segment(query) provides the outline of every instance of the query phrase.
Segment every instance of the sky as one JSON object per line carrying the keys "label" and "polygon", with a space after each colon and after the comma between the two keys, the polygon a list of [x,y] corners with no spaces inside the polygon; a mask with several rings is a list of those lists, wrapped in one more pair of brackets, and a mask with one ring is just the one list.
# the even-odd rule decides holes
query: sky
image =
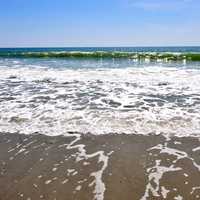
{"label": "sky", "polygon": [[200,46],[200,0],[0,0],[0,47],[57,47],[102,46],[194,46]]}

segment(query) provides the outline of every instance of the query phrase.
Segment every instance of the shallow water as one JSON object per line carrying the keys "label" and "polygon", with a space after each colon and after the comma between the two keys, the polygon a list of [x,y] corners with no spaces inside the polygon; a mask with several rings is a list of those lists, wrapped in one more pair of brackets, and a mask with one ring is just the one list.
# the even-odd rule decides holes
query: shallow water
{"label": "shallow water", "polygon": [[103,59],[39,59],[0,59],[0,130],[7,132],[18,132],[28,134],[36,132],[43,133],[49,135],[60,135],[72,131],[80,132],[84,134],[88,133],[97,134],[121,133],[132,134],[162,134],[166,136],[198,136],[200,128],[200,64],[196,63],[184,63],[180,62],[168,63],[139,63],[131,60]]}
{"label": "shallow water", "polygon": [[70,134],[66,136],[49,137],[44,135],[25,135],[19,134],[1,133],[0,136],[0,198],[8,200],[19,199],[33,199],[31,200],[44,199],[53,200],[58,199],[62,200],[66,199],[97,200],[119,200],[124,199],[147,200],[173,200],[181,199],[188,200],[198,200],[200,197],[200,186],[199,182],[200,174],[200,159],[199,155],[200,151],[199,147],[200,143],[197,138],[172,138],[167,141],[161,136],[156,136],[128,135],[122,134],[114,135],[110,134],[97,136],[89,134],[84,136],[77,133]]}

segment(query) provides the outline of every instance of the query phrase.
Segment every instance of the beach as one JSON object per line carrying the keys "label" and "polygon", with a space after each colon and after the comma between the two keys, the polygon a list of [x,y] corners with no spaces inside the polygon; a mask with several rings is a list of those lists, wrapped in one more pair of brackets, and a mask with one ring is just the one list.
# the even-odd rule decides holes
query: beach
{"label": "beach", "polygon": [[45,0],[0,0],[0,200],[200,200],[200,0],[85,0],[61,0],[57,1]]}
{"label": "beach", "polygon": [[[0,200],[36,200],[40,199],[51,200],[181,200],[200,200],[200,111],[200,63],[197,58],[200,53],[200,48],[193,47],[189,48],[173,47],[175,48],[142,48],[124,49],[121,53],[112,48],[50,49],[46,48],[42,49],[0,49]],[[151,59],[148,55],[154,55]],[[185,55],[189,55],[185,60]]]}
{"label": "beach", "polygon": [[52,137],[41,135],[21,135],[17,134],[1,133],[0,138],[0,161],[1,165],[0,188],[0,199],[4,200],[25,199],[29,199],[33,200],[40,199],[56,200],[78,199],[85,200],[90,199],[105,200],[138,199],[199,199],[200,193],[199,181],[200,177],[200,159],[199,155],[200,151],[200,141],[196,138],[174,138],[167,140],[161,136],[121,135],[91,136],[93,135],[81,136],[77,133],[72,133],[67,136],[62,136]]}

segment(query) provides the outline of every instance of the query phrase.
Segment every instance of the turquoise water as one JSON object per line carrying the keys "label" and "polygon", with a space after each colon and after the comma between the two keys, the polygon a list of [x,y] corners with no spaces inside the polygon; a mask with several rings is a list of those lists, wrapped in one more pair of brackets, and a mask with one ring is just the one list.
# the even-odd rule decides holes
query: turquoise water
{"label": "turquoise water", "polygon": [[[193,62],[189,60],[184,64],[185,60],[167,61],[160,59],[148,60],[150,59],[132,59],[127,57],[123,58],[102,57],[87,57],[84,53],[89,52],[93,53],[102,51],[114,53],[119,52],[134,52],[143,53],[147,52],[152,54],[156,52],[161,53],[171,53],[175,54],[184,53],[196,53],[200,55],[200,47],[103,47],[89,47],[85,48],[85,47],[80,48],[75,48],[0,48],[0,60],[1,64],[6,63],[6,66],[18,66],[13,64],[13,62],[21,62],[20,66],[22,67],[31,65],[36,66],[44,67],[61,68],[69,68],[73,69],[86,68],[117,68],[140,67],[145,67],[149,66],[156,65],[167,67],[190,68],[199,68],[199,62]],[[32,53],[48,53],[53,52],[57,53],[66,52],[78,52],[83,53],[82,57],[72,57],[68,56],[63,58],[61,56],[59,59],[46,57],[41,58],[37,56],[27,58],[19,55],[29,55],[30,51]],[[1,55],[11,55],[8,58]]]}
{"label": "turquoise water", "polygon": [[130,48],[125,47],[118,48],[120,47],[112,48],[102,48],[97,48],[20,48],[0,49],[0,58],[40,58],[69,59],[73,58],[78,59],[108,59],[125,59],[133,61],[142,62],[146,61],[153,62],[169,62],[176,61],[189,62],[191,61],[200,62],[200,47],[144,47],[136,48],[138,47]]}

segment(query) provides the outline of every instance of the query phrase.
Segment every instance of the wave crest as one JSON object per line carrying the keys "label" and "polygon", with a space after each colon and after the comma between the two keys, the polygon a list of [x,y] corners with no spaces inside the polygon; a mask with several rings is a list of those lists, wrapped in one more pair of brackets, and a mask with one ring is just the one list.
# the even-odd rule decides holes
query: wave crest
{"label": "wave crest", "polygon": [[150,53],[146,53],[126,52],[122,52],[116,51],[118,52],[100,51],[87,52],[77,51],[71,51],[73,52],[66,51],[62,52],[60,51],[56,52],[56,51],[52,52],[46,51],[48,52],[0,52],[0,57],[3,58],[124,58],[128,59],[145,60],[156,61],[154,60],[173,61],[184,61],[182,60],[191,61],[200,61],[200,53]]}

